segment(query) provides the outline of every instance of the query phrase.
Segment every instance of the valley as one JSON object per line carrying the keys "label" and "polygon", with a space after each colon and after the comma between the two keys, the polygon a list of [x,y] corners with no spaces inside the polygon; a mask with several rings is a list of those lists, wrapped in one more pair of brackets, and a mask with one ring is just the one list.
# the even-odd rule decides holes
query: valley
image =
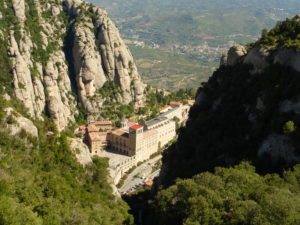
{"label": "valley", "polygon": [[185,54],[173,51],[163,50],[159,48],[154,49],[149,47],[144,47],[144,48],[130,44],[128,45],[131,51],[136,60],[137,65],[140,73],[143,78],[144,82],[154,87],[162,89],[177,90],[180,88],[192,88],[196,89],[201,82],[207,81],[208,75],[212,73],[218,64],[215,60],[209,61],[202,56],[198,55],[193,55]]}
{"label": "valley", "polygon": [[[296,14],[300,11],[300,2],[292,0],[282,2],[274,0],[262,3],[255,0],[245,1],[246,0],[230,1],[213,0],[208,5],[207,2],[202,0],[197,1],[193,0],[184,1],[182,0],[166,0],[162,3],[157,0],[143,0],[139,1],[135,0],[119,0],[109,1],[89,0],[90,2],[105,8],[116,23],[119,28],[123,38],[130,43],[137,41],[138,45],[128,44],[135,58],[138,68],[146,83],[158,88],[175,89],[190,87],[196,88],[200,86],[202,82],[208,79],[219,64],[221,55],[225,53],[227,49],[235,44],[244,44],[252,42],[258,38],[262,29],[274,26],[278,21]],[[159,78],[160,82],[156,82]]]}

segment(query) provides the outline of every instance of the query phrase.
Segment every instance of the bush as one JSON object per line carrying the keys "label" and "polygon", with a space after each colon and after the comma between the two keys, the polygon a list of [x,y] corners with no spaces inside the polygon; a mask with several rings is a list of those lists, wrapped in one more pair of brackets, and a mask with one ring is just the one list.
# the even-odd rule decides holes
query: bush
{"label": "bush", "polygon": [[283,130],[285,134],[292,133],[296,131],[296,127],[293,121],[289,121],[285,123],[283,129]]}
{"label": "bush", "polygon": [[292,48],[296,50],[300,50],[300,21],[296,18],[292,18],[294,19],[287,19],[286,21],[280,22],[273,28],[269,31],[268,32],[265,28],[262,32],[262,34],[261,38],[252,46],[257,46],[257,45],[262,47],[272,49],[274,50],[279,48],[282,47]]}

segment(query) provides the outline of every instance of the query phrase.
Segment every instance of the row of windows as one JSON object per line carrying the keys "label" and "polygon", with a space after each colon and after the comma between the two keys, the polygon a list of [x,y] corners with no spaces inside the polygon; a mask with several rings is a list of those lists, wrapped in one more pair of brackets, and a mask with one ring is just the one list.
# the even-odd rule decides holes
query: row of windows
{"label": "row of windows", "polygon": [[175,132],[175,130],[172,130],[170,131],[160,135],[159,137],[162,137]]}
{"label": "row of windows", "polygon": [[163,127],[167,125],[168,125],[169,122],[167,122],[165,123],[159,124],[151,128],[151,129],[155,129]]}
{"label": "row of windows", "polygon": [[117,151],[124,154],[128,155],[128,152],[123,149],[116,147],[112,146],[114,147],[110,147],[113,148],[111,149]]}
{"label": "row of windows", "polygon": [[123,142],[118,142],[117,140],[116,145],[117,145],[126,147],[126,143],[125,142],[121,143]]}

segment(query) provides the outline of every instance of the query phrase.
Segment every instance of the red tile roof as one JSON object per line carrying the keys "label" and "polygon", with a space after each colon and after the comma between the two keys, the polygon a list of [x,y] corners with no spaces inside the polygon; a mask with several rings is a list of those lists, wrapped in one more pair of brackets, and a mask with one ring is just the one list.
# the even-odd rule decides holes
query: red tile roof
{"label": "red tile roof", "polygon": [[95,141],[102,141],[101,137],[97,134],[99,133],[89,133],[88,135],[90,139],[90,140],[94,142]]}
{"label": "red tile roof", "polygon": [[87,128],[88,132],[97,132],[100,130],[94,125],[89,125]]}
{"label": "red tile roof", "polygon": [[171,100],[170,105],[177,105],[178,106],[182,105],[182,103],[174,101],[172,101]]}
{"label": "red tile roof", "polygon": [[117,130],[113,132],[113,133],[119,136],[121,136],[126,133],[126,132],[120,129]]}
{"label": "red tile roof", "polygon": [[136,130],[138,129],[143,127],[143,126],[136,124],[129,127]]}
{"label": "red tile roof", "polygon": [[91,141],[102,141],[102,142],[106,141],[106,139],[107,133],[105,132],[91,132],[93,133],[89,133],[88,135]]}
{"label": "red tile roof", "polygon": [[110,121],[95,121],[90,123],[93,124],[97,126],[98,124],[98,126],[105,125],[112,125],[112,122]]}
{"label": "red tile roof", "polygon": [[81,126],[77,128],[76,128],[74,132],[76,134],[85,134],[86,130],[86,127],[85,126]]}
{"label": "red tile roof", "polygon": [[152,186],[153,184],[153,179],[148,179],[145,181],[145,185],[148,186]]}
{"label": "red tile roof", "polygon": [[170,107],[169,105],[167,105],[163,106],[163,107],[158,110],[161,111],[162,111]]}

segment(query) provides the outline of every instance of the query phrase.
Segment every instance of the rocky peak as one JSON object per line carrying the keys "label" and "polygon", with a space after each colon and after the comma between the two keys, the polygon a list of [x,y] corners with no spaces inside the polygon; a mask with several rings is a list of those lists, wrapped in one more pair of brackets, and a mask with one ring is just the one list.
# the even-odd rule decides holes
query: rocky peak
{"label": "rocky peak", "polygon": [[228,53],[224,54],[221,59],[221,65],[228,65],[232,66],[236,64],[241,57],[247,54],[247,51],[245,47],[240,45],[235,45],[229,49]]}
{"label": "rocky peak", "polygon": [[[121,104],[127,104],[133,101],[137,107],[143,104],[144,85],[134,63],[131,53],[121,38],[118,30],[114,24],[109,18],[105,10],[95,7],[80,0],[61,0],[57,1],[49,0],[44,1],[36,0],[15,0],[11,1],[5,0],[0,3],[1,20],[5,25],[0,28],[0,39],[7,44],[7,56],[11,62],[12,73],[6,76],[12,76],[13,90],[15,97],[23,102],[31,116],[42,120],[42,113],[48,114],[57,125],[59,129],[63,129],[70,121],[74,121],[74,116],[78,113],[76,104],[80,103],[87,112],[95,116],[100,112],[104,99],[98,94],[98,90],[108,81],[113,81],[121,88],[122,92],[118,99]],[[12,17],[19,21],[14,24],[7,20]]]}
{"label": "rocky peak", "polygon": [[261,38],[256,42],[247,46],[247,48],[239,45],[231,47],[228,52],[221,57],[221,65],[225,65],[234,66],[239,62],[253,66],[252,73],[262,73],[264,69],[273,64],[279,64],[290,67],[300,72],[299,33],[297,33],[300,26],[300,15],[296,15],[295,17],[286,19],[286,20],[278,23],[274,28],[269,31],[265,30],[263,33]]}

